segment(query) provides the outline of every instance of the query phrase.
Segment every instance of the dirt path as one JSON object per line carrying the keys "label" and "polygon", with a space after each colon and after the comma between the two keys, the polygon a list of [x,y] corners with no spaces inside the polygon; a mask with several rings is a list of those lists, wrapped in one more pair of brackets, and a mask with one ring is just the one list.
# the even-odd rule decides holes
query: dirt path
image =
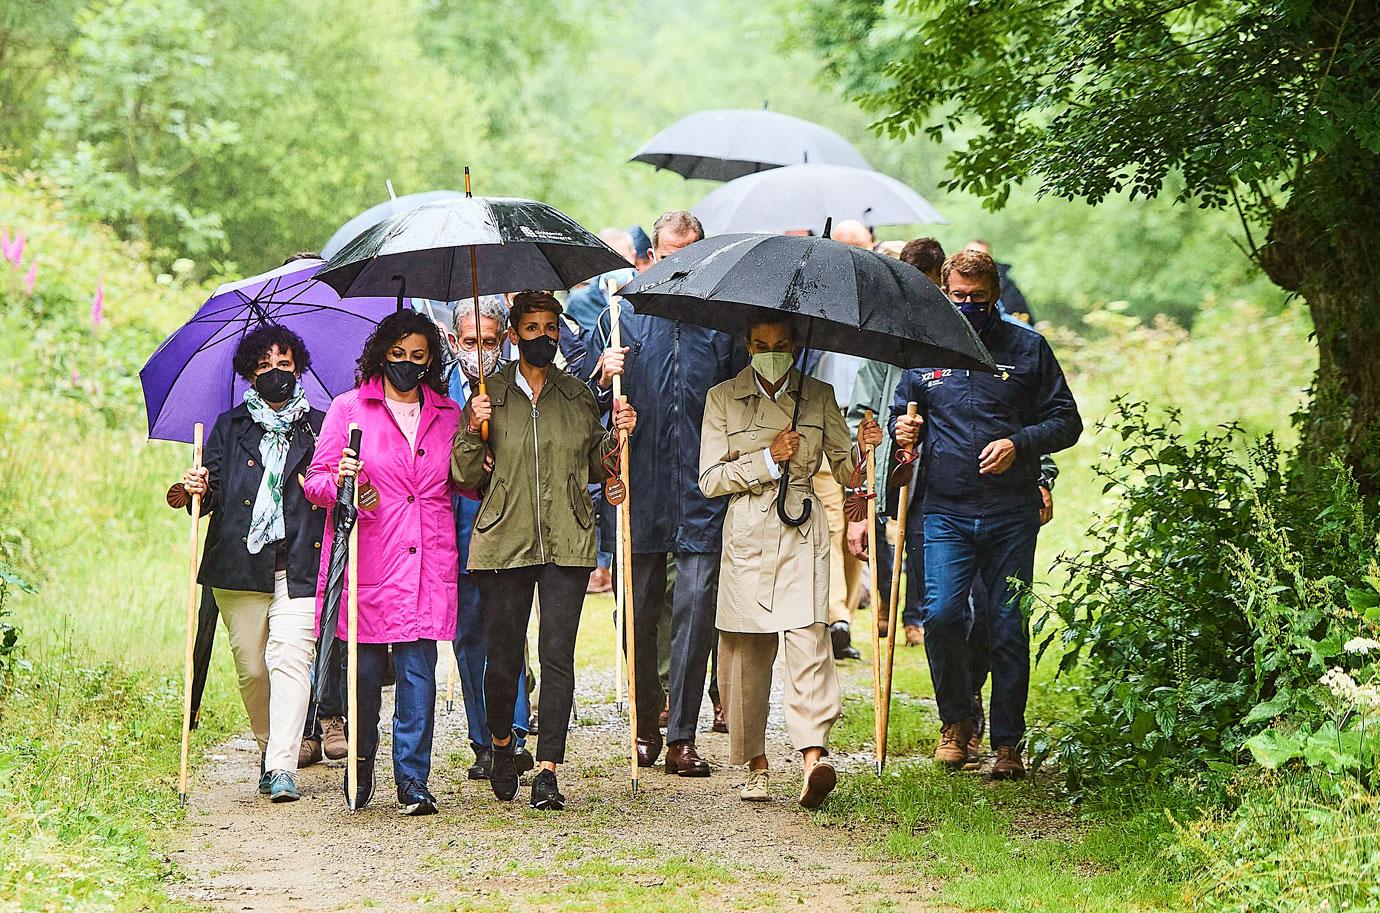
{"label": "dirt path", "polygon": [[[629,799],[627,757],[619,750],[627,733],[613,707],[597,698],[611,689],[582,669],[583,685],[561,782],[569,803],[564,813],[537,813],[526,807],[527,779],[513,804],[497,803],[486,783],[464,780],[470,757],[462,708],[438,713],[432,784],[442,811],[431,818],[409,819],[396,815],[390,769],[382,762],[374,803],[356,816],[344,811],[340,768],[318,764],[300,775],[301,802],[274,806],[257,795],[253,740],[241,737],[219,747],[197,781],[176,860],[186,878],[173,893],[214,910],[310,911],[409,907],[420,910],[655,910],[659,913],[718,910],[913,911],[938,909],[934,886],[899,868],[864,858],[865,831],[821,824],[794,803],[800,779],[777,718],[772,725],[774,803],[744,804],[736,795],[743,775],[725,769],[727,736],[705,734],[698,744],[716,772],[711,778],[690,780],[667,776],[659,769],[643,770],[640,796]],[[867,776],[868,759],[835,758],[845,776]],[[379,758],[389,757],[386,735]]]}

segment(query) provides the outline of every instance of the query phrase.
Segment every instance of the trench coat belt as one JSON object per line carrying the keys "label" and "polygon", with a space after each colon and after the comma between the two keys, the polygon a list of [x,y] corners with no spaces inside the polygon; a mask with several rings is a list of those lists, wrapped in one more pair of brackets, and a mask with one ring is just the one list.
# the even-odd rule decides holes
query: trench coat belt
{"label": "trench coat belt", "polygon": [[[758,568],[756,594],[759,605],[767,612],[772,612],[777,579],[782,563],[782,553],[791,551],[788,545],[790,536],[798,536],[803,540],[809,540],[809,531],[820,509],[817,504],[813,509],[810,522],[798,527],[790,527],[781,521],[776,511],[776,498],[780,485],[779,481],[763,487],[761,494],[752,497],[751,506],[757,513],[756,529],[762,543],[761,564]],[[788,480],[787,509],[794,516],[798,516],[802,508],[801,503],[806,496],[815,501],[811,477],[813,473],[805,475],[799,466],[792,466],[793,471]]]}

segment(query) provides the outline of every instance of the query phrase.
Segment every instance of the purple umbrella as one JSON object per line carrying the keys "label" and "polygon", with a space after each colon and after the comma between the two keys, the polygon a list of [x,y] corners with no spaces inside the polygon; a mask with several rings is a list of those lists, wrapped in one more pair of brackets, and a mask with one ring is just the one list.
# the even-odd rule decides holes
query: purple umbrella
{"label": "purple umbrella", "polygon": [[331,287],[313,278],[325,261],[302,258],[259,276],[221,285],[188,322],[166,339],[139,372],[145,397],[150,439],[191,443],[193,423],[202,422],[209,429],[219,415],[239,403],[248,384],[233,371],[232,360],[238,342],[247,332],[264,323],[279,323],[298,334],[312,353],[312,365],[301,381],[311,405],[326,410],[334,396],[353,388],[355,363],[369,334],[397,306],[394,298],[369,297],[342,299]]}

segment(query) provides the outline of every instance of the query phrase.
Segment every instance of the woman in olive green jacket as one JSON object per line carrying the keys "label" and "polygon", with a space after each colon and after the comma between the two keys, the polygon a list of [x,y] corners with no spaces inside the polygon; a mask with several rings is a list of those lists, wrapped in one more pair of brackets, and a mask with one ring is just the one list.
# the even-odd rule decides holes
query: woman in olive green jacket
{"label": "woman in olive green jacket", "polygon": [[[551,365],[556,353],[561,306],[551,293],[526,291],[514,296],[509,334],[521,357],[487,379],[487,394],[470,398],[452,454],[453,474],[465,489],[484,492],[470,547],[468,568],[479,586],[488,653],[485,681],[486,711],[495,749],[490,784],[498,799],[511,800],[518,789],[511,726],[534,588],[540,599],[539,657],[542,675],[539,711],[542,727],[536,753],[539,769],[532,786],[532,808],[559,810],[565,805],[554,772],[563,760],[573,698],[575,641],[587,582],[596,561],[593,508],[587,485],[605,478],[601,457],[614,446],[613,433],[603,429],[593,395],[579,379]],[[633,408],[624,405],[614,413],[614,429],[632,432],[636,418]],[[482,424],[489,422],[488,442],[482,439]]]}

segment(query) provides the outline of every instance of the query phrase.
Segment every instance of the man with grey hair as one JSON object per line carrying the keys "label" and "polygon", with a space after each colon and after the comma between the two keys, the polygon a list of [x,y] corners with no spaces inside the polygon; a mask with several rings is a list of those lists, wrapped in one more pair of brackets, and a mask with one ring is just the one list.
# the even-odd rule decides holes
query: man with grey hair
{"label": "man with grey hair", "polygon": [[[695,741],[709,658],[716,640],[715,621],[725,498],[706,499],[699,487],[699,449],[704,406],[709,388],[733,377],[748,362],[741,346],[729,334],[664,318],[634,313],[630,306],[620,309],[621,347],[611,346],[611,309],[604,309],[595,328],[596,344],[603,351],[602,372],[590,383],[603,404],[609,401],[612,375],[622,374],[622,389],[642,417],[630,450],[631,559],[637,668],[631,670],[638,692],[637,748],[639,766],[652,767],[664,745],[658,724],[662,690],[657,671],[656,627],[665,603],[669,560],[674,560],[675,584],[672,600],[666,771],[681,776],[709,776],[709,766],[697,753]],[[701,222],[688,211],[671,211],[657,219],[652,234],[653,259],[662,259],[703,238]]]}
{"label": "man with grey hair", "polygon": [[[484,676],[487,658],[478,587],[467,570],[470,541],[480,501],[464,496],[454,498],[459,567],[458,582],[458,619],[453,649],[457,663],[470,742],[476,758],[467,775],[470,780],[488,779],[492,766],[493,754],[484,696]],[[481,365],[486,378],[500,366],[502,345],[508,326],[508,307],[502,295],[487,295],[479,298],[479,324],[476,328],[473,298],[455,302],[453,325],[457,363],[449,382],[449,396],[463,407],[477,382]],[[534,761],[523,745],[530,726],[530,708],[525,668],[520,676],[513,723],[519,772],[531,771]]]}

